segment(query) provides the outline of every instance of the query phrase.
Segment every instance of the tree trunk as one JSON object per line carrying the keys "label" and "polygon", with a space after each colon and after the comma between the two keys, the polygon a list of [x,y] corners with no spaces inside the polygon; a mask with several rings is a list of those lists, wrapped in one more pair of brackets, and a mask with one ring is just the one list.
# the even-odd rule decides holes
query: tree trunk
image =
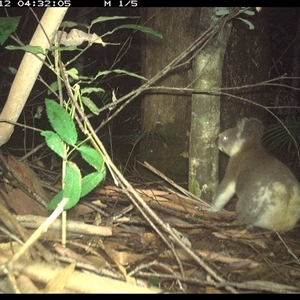
{"label": "tree trunk", "polygon": [[[188,171],[188,154],[189,142],[188,133],[190,129],[190,96],[163,94],[158,94],[145,95],[142,102],[142,131],[148,135],[148,138],[142,141],[140,148],[140,161],[146,161],[157,168],[167,176],[179,183],[186,183]],[[146,38],[142,50],[142,70],[145,77],[150,78],[161,70],[170,62],[181,53],[196,39],[197,27],[199,20],[200,8],[182,8],[145,8],[142,12],[142,25],[145,21],[146,25],[163,34],[163,39],[159,40],[149,35]],[[156,83],[161,86],[174,87],[187,87],[191,80],[191,64],[175,70]]]}
{"label": "tree trunk", "polygon": [[[211,200],[218,184],[218,149],[215,145],[214,141],[219,132],[220,116],[220,96],[216,95],[198,94],[193,94],[192,100],[191,117],[190,147],[189,158],[189,191],[205,200]],[[203,92],[222,87],[222,75],[224,56],[231,29],[231,23],[227,23],[221,32],[201,51],[196,56],[194,62],[194,90]],[[221,8],[213,7],[202,8],[198,33],[199,35],[219,20],[215,13]]]}

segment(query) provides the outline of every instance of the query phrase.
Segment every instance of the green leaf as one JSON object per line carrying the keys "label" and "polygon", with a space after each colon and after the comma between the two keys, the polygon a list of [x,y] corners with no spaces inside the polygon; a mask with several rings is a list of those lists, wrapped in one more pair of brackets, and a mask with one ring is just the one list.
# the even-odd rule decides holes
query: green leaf
{"label": "green leaf", "polygon": [[[246,11],[243,11],[243,13],[248,14],[246,15],[252,16],[256,13],[255,12],[248,10],[244,10]],[[241,13],[242,11],[241,9],[240,11]]]}
{"label": "green leaf", "polygon": [[76,68],[72,68],[68,70],[67,69],[66,73],[75,80],[78,80],[79,78],[78,74],[78,70]]}
{"label": "green leaf", "polygon": [[151,286],[155,286],[159,287],[162,281],[161,279],[155,278],[148,278],[148,282],[149,282]]}
{"label": "green leaf", "polygon": [[98,72],[97,74],[93,80],[97,79],[98,77],[107,75],[111,73],[124,74],[129,75],[129,76],[138,78],[146,81],[147,79],[144,77],[140,75],[134,73],[119,69],[114,69],[116,70],[107,70]]}
{"label": "green leaf", "polygon": [[217,11],[216,10],[215,15],[220,16],[226,15],[229,14],[229,10],[227,9],[221,9]]}
{"label": "green leaf", "polygon": [[88,25],[89,24],[75,22],[71,21],[65,21],[61,23],[60,28],[69,27],[67,28],[72,28],[78,26],[87,27]]}
{"label": "green leaf", "polygon": [[241,18],[236,18],[242,21],[247,24],[250,30],[253,30],[254,29],[254,25],[249,21],[245,19]]}
{"label": "green leaf", "polygon": [[13,74],[17,74],[17,72],[18,70],[12,67],[10,67],[8,68],[12,75]]}
{"label": "green leaf", "polygon": [[46,208],[48,210],[55,210],[58,204],[62,201],[63,197],[63,191],[58,192],[54,197],[53,197],[49,203]]}
{"label": "green leaf", "polygon": [[65,186],[63,196],[65,198],[69,198],[69,200],[64,209],[69,209],[74,206],[76,205],[80,198],[82,187],[82,180],[81,173],[79,169],[75,163],[68,161],[66,164],[66,172],[64,180],[65,184]]}
{"label": "green leaf", "polygon": [[9,75],[12,75],[17,73],[17,70],[16,69],[11,67],[7,68],[4,66],[0,65],[0,70]]}
{"label": "green leaf", "polygon": [[63,142],[62,140],[55,132],[51,131],[44,131],[40,133],[42,134],[41,135],[45,137],[45,140],[48,147],[58,155],[62,158],[64,158],[65,154],[64,151]]}
{"label": "green leaf", "polygon": [[[57,91],[59,88],[58,82],[56,81],[55,81],[50,84],[50,88],[48,89],[47,94],[48,95],[52,94],[52,93]],[[69,83],[72,83],[74,81],[73,78],[69,78]],[[63,82],[62,81],[61,86],[63,88],[65,86]]]}
{"label": "green leaf", "polygon": [[55,81],[54,82],[50,84],[50,89],[48,89],[47,93],[48,95],[52,94],[52,91],[55,92],[58,90],[58,83],[59,82]]}
{"label": "green leaf", "polygon": [[86,97],[81,97],[82,102],[88,107],[93,114],[98,115],[100,111],[100,110],[94,103],[90,98]]}
{"label": "green leaf", "polygon": [[[291,147],[296,147],[292,138],[292,137],[298,142],[300,139],[300,123],[298,122],[286,122],[284,123],[285,127],[280,123],[278,123],[271,125],[266,129],[264,133],[263,140],[267,147],[269,151],[283,150],[288,152]],[[296,152],[295,148],[292,150]]]}
{"label": "green leaf", "polygon": [[82,184],[82,180],[80,171],[76,164],[68,161],[66,164],[66,173],[64,179],[64,189],[54,196],[50,202],[47,206],[48,211],[49,210],[54,210],[64,197],[69,199],[64,208],[66,210],[70,209],[78,203],[82,190],[81,188]]}
{"label": "green leaf", "polygon": [[3,44],[10,35],[12,33],[16,30],[19,23],[21,17],[1,17],[0,20],[0,45],[4,45]]}
{"label": "green leaf", "polygon": [[97,93],[97,95],[100,99],[103,105],[110,103],[112,100],[112,94],[111,90],[107,90],[102,93]]}
{"label": "green leaf", "polygon": [[81,197],[83,197],[93,190],[105,177],[106,173],[106,172],[105,168],[103,172],[94,172],[87,175],[82,179],[82,186]]}
{"label": "green leaf", "polygon": [[162,34],[148,27],[135,24],[126,24],[119,26],[113,29],[110,33],[112,33],[116,31],[116,30],[123,29],[132,29],[140,31],[144,33],[146,33],[151,34],[162,39],[163,38]]}
{"label": "green leaf", "polygon": [[45,55],[45,52],[41,46],[32,46],[28,45],[24,46],[19,46],[9,45],[5,47],[5,49],[10,50],[23,50],[32,54],[41,54]]}
{"label": "green leaf", "polygon": [[83,52],[83,50],[73,45],[69,45],[71,46],[52,46],[48,49],[51,51],[55,50],[60,51],[78,51]]}
{"label": "green leaf", "polygon": [[55,100],[46,99],[45,98],[47,116],[48,116],[50,122],[53,128],[56,132],[63,140],[65,142],[70,145],[74,145],[77,141],[77,133],[75,125],[73,120],[71,117],[64,108],[54,101]]}
{"label": "green leaf", "polygon": [[131,72],[126,71],[124,70],[116,69],[111,71],[118,74],[125,74],[130,76],[133,77],[143,80],[147,81],[147,78],[146,78],[142,76]]}
{"label": "green leaf", "polygon": [[113,20],[124,19],[129,19],[127,18],[136,19],[140,17],[134,17],[118,16],[106,16],[104,17],[99,17],[93,20],[91,23],[90,27],[91,27],[95,24],[101,22]]}
{"label": "green leaf", "polygon": [[80,153],[82,157],[86,162],[92,166],[99,172],[103,172],[104,168],[105,168],[104,163],[103,157],[102,156],[99,152],[89,146],[83,145],[77,148],[77,149]]}
{"label": "green leaf", "polygon": [[105,90],[101,88],[89,87],[85,88],[82,88],[81,90],[81,94],[89,94],[93,92],[97,92],[95,93],[101,92],[105,92]]}

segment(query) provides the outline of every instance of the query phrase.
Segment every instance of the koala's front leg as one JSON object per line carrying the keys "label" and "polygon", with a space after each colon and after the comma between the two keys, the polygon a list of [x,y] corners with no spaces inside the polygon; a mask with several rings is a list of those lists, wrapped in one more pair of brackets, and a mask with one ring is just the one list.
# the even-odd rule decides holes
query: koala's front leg
{"label": "koala's front leg", "polygon": [[235,193],[236,183],[233,181],[228,182],[225,180],[223,180],[220,184],[218,190],[216,198],[213,200],[212,205],[210,209],[211,212],[217,212],[221,210],[229,201],[233,196]]}

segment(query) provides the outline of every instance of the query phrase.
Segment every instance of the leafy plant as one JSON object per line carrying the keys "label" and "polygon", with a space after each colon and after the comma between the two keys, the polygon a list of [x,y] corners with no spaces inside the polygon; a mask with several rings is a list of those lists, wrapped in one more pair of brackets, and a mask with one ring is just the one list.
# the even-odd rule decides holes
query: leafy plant
{"label": "leafy plant", "polygon": [[[240,8],[239,13],[243,13],[249,16],[253,16],[255,14],[254,12],[250,10],[245,7],[241,7],[241,10]],[[241,20],[243,22],[248,25],[249,29],[252,30],[254,29],[254,25],[251,22],[244,18],[237,17],[237,19]],[[222,9],[218,10],[215,14],[220,17],[224,15],[228,15],[229,14],[229,10],[224,8],[225,9]]]}
{"label": "leafy plant", "polygon": [[[62,171],[62,190],[52,198],[46,209],[53,210],[65,198],[69,199],[64,208],[66,210],[71,208],[76,205],[80,198],[86,195],[100,183],[104,179],[106,174],[105,161],[104,157],[92,136],[91,130],[88,126],[88,121],[85,117],[85,108],[97,116],[100,112],[100,109],[92,99],[92,95],[107,97],[107,92],[100,87],[95,87],[93,84],[96,79],[114,74],[124,75],[134,77],[142,80],[146,80],[146,78],[126,70],[118,69],[104,70],[98,71],[94,76],[81,76],[75,68],[67,69],[68,64],[75,60],[94,42],[107,45],[102,41],[102,37],[113,32],[124,28],[128,28],[138,30],[159,36],[159,34],[151,29],[146,27],[133,24],[122,25],[105,34],[100,37],[94,33],[90,33],[91,28],[94,24],[108,20],[115,19],[124,19],[128,17],[100,17],[92,21],[90,26],[86,26],[88,33],[73,28],[78,24],[74,22],[63,22],[63,27],[73,27],[69,34],[64,35],[64,41],[58,36],[57,41],[50,49],[56,52],[54,66],[50,68],[56,71],[57,80],[50,85],[49,95],[57,95],[59,100],[60,104],[55,101],[48,98],[45,100],[46,108],[46,112],[52,127],[54,131],[46,131],[42,132],[47,144],[55,153],[61,157],[63,162]],[[80,170],[75,163],[69,160],[70,154],[77,151],[85,161],[96,170],[83,177]],[[75,57],[65,65],[60,61],[60,51],[80,51]],[[81,116],[83,120],[82,123],[76,121],[87,138],[83,141],[79,141],[74,119],[76,114]],[[77,48],[84,40],[89,42],[87,48],[83,50]],[[62,87],[65,87],[69,98],[67,101],[63,99]],[[68,46],[59,46],[59,41]],[[114,100],[111,94],[111,99],[106,99],[107,102]],[[72,37],[72,29],[75,37]]]}
{"label": "leafy plant", "polygon": [[[269,126],[265,131],[264,138],[264,142],[267,146],[270,151],[281,150],[285,149],[288,151],[295,150],[295,144],[292,138],[293,137],[299,144],[300,138],[300,122],[286,122],[284,124],[286,128],[283,127],[282,124],[278,123]],[[288,132],[289,130],[290,134]]]}
{"label": "leafy plant", "polygon": [[[62,22],[63,30],[58,32],[48,51],[38,46],[23,45],[20,41],[18,46],[10,45],[5,48],[9,50],[20,50],[28,52],[39,58],[39,55],[45,55],[46,59],[44,63],[56,76],[56,81],[48,85],[49,90],[45,103],[47,116],[53,129],[41,133],[50,149],[62,158],[62,190],[54,196],[46,208],[53,211],[63,199],[68,198],[67,202],[64,206],[65,211],[76,205],[80,198],[86,195],[104,179],[106,174],[105,159],[93,137],[92,128],[85,114],[86,108],[95,115],[100,114],[100,109],[90,96],[105,94],[105,90],[100,87],[95,87],[95,81],[113,74],[129,76],[143,80],[147,79],[139,75],[122,69],[101,70],[92,76],[82,76],[77,69],[67,67],[95,43],[105,46],[109,45],[101,39],[105,36],[113,34],[116,30],[131,29],[154,35],[161,38],[160,34],[150,28],[134,24],[127,24],[119,26],[101,36],[91,32],[92,26],[100,22],[122,19],[137,19],[134,17],[113,16],[115,17],[99,17],[92,21],[90,25],[73,22]],[[95,169],[95,171],[83,177],[80,170],[76,164],[69,159],[72,152],[78,152],[85,161]],[[10,20],[5,18],[5,27],[0,35],[0,43],[4,42],[11,33],[16,29],[19,19]],[[61,59],[62,51],[74,52],[75,56],[64,64]],[[77,124],[85,136],[85,140],[78,141]],[[76,47],[87,41],[88,45],[83,49]],[[77,26],[85,27],[87,32],[74,28]],[[50,50],[54,57],[54,63],[48,55]],[[65,32],[65,28],[72,28],[69,33]],[[111,95],[111,104],[116,99]],[[64,97],[67,92],[68,98]],[[2,23],[0,19],[0,29]]]}
{"label": "leafy plant", "polygon": [[4,45],[3,44],[7,39],[10,35],[12,33],[17,29],[20,19],[20,17],[12,17],[2,18],[1,16],[0,21],[0,45]]}
{"label": "leafy plant", "polygon": [[[53,211],[63,198],[67,198],[69,199],[64,208],[66,210],[71,208],[76,205],[80,198],[86,195],[100,183],[105,177],[106,171],[103,157],[101,153],[90,147],[77,141],[77,133],[74,121],[65,109],[53,100],[45,99],[47,115],[54,131],[43,131],[42,133],[49,148],[62,158],[63,162],[65,165],[65,170],[62,191],[55,195],[46,208]],[[82,178],[81,172],[80,171],[76,164],[68,160],[69,155],[75,150],[79,152],[83,159],[88,163],[95,168],[96,171]]]}
{"label": "leafy plant", "polygon": [[[300,122],[284,122],[284,126],[280,123],[278,123],[271,125],[266,129],[263,137],[263,141],[269,151],[275,154],[288,165],[298,180],[300,180],[299,163],[300,159],[299,154],[300,130]],[[290,153],[287,157],[286,153]]]}

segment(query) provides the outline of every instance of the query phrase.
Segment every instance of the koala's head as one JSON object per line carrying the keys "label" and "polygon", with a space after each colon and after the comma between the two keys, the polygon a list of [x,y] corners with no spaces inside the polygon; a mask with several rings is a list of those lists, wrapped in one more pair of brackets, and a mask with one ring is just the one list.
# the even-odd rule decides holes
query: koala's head
{"label": "koala's head", "polygon": [[262,136],[263,132],[263,126],[261,121],[255,118],[244,118],[238,122],[236,127],[227,130],[220,134],[216,141],[218,148],[229,156],[232,156],[237,153],[243,149],[248,145],[254,142],[259,142]]}

